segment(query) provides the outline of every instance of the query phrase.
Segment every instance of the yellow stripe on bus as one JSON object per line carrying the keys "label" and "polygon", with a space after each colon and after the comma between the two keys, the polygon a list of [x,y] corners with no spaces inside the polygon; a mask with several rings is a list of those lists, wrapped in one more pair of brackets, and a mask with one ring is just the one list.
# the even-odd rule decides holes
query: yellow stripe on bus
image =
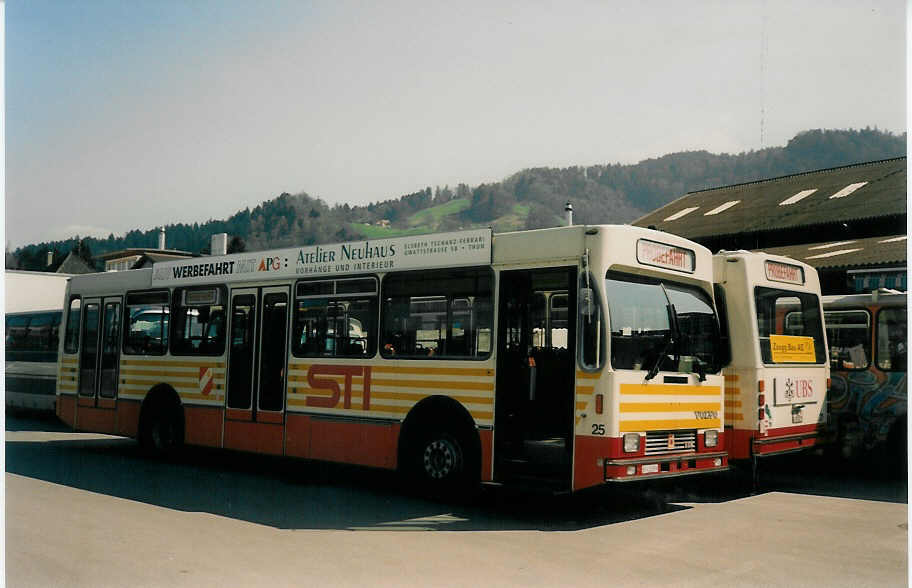
{"label": "yellow stripe on bus", "polygon": [[494,388],[494,382],[441,381],[427,380],[396,380],[377,378],[373,378],[371,382],[371,388],[384,386],[389,387],[414,388],[447,389],[445,390],[476,390],[489,391],[493,392]]}
{"label": "yellow stripe on bus", "polygon": [[716,402],[694,402],[690,403],[682,402],[639,402],[637,403],[620,403],[619,408],[620,413],[665,412],[700,411],[716,411],[720,410],[720,403]]}
{"label": "yellow stripe on bus", "polygon": [[633,432],[659,430],[667,430],[703,428],[718,428],[722,425],[720,419],[667,419],[663,420],[640,420],[620,421],[619,432]]}
{"label": "yellow stripe on bus", "polygon": [[601,378],[601,373],[588,373],[590,372],[577,371],[576,374],[577,379],[593,379],[593,380]]}
{"label": "yellow stripe on bus", "polygon": [[142,360],[122,359],[121,364],[125,366],[136,367],[181,367],[192,368],[207,367],[224,368],[226,364],[222,361],[207,360],[203,359],[194,361],[178,360]]}
{"label": "yellow stripe on bus", "polygon": [[686,386],[670,384],[620,384],[620,393],[624,395],[716,395],[721,393],[721,388],[717,386]]}
{"label": "yellow stripe on bus", "polygon": [[725,383],[726,382],[736,382],[739,380],[739,376],[736,374],[728,374],[724,376]]}
{"label": "yellow stripe on bus", "polygon": [[739,408],[742,406],[742,402],[739,400],[732,400],[730,401],[726,401],[726,408]]}
{"label": "yellow stripe on bus", "polygon": [[[376,404],[372,403],[370,411],[366,411],[371,415],[383,413],[402,414],[408,413],[412,408],[412,406],[401,406]],[[493,420],[493,411],[489,411],[469,410],[470,415],[477,420]],[[294,399],[290,398],[287,402],[288,406],[306,407],[306,401],[302,399]],[[321,412],[316,414],[339,415],[346,414],[347,410],[339,408],[332,412]],[[358,407],[353,405],[353,410],[359,413],[364,413]]]}
{"label": "yellow stripe on bus", "polygon": [[[414,393],[406,392],[388,392],[372,390],[370,396],[372,406],[374,401],[379,399],[388,400],[411,400],[418,401],[428,396],[419,392]],[[448,395],[449,397],[464,403],[489,404],[493,404],[493,397],[478,397],[454,395]],[[353,400],[357,396],[353,394],[352,396]]]}
{"label": "yellow stripe on bus", "polygon": [[577,385],[576,390],[577,394],[592,394],[594,391],[594,386],[581,386]]}
{"label": "yellow stripe on bus", "polygon": [[373,373],[396,374],[452,375],[473,376],[494,376],[494,369],[484,368],[468,368],[446,367],[416,367],[394,366],[382,366],[376,365],[371,367]]}
{"label": "yellow stripe on bus", "polygon": [[[363,367],[370,367],[373,374],[390,374],[427,375],[431,376],[440,375],[451,375],[471,377],[476,376],[483,376],[494,377],[494,369],[484,368],[431,367],[433,366],[423,367],[364,365]],[[289,363],[289,369],[300,370],[304,371],[308,370],[314,363]],[[349,365],[347,364],[319,364],[322,365]]]}

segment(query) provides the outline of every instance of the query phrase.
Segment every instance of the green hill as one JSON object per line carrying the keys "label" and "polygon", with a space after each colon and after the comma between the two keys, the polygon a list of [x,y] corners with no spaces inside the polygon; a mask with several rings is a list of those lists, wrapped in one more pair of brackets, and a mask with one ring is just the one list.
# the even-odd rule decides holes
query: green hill
{"label": "green hill", "polygon": [[[254,208],[240,211],[226,219],[190,224],[178,223],[165,226],[170,248],[198,252],[207,251],[211,234],[225,232],[244,241],[248,250],[254,250],[365,238],[378,238],[491,225],[495,232],[560,225],[566,201],[573,201],[575,222],[582,224],[627,223],[690,191],[905,155],[905,134],[895,135],[875,129],[858,130],[815,130],[799,133],[784,146],[733,154],[692,151],[669,154],[630,165],[608,164],[562,168],[535,168],[522,170],[501,181],[471,187],[460,183],[454,190],[447,186],[424,190],[364,206],[330,205],[303,192],[295,195],[285,193]],[[7,268],[44,269],[47,251],[54,251],[57,265],[79,243],[82,252],[97,254],[132,247],[155,247],[158,232],[132,230],[122,236],[110,235],[107,239],[79,238],[27,245],[7,254]]]}

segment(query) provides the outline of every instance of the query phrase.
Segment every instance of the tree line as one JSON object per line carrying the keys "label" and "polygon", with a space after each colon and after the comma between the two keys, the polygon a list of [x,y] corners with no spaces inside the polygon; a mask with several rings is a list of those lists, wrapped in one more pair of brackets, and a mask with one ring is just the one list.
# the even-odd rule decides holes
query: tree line
{"label": "tree line", "polygon": [[[168,248],[194,253],[208,253],[211,234],[228,233],[233,239],[234,249],[255,250],[351,240],[365,237],[365,226],[374,225],[398,229],[433,231],[493,225],[497,229],[539,228],[561,224],[565,202],[573,201],[575,222],[589,224],[630,222],[688,192],[855,163],[905,156],[905,136],[868,128],[860,130],[810,130],[798,134],[784,146],[733,154],[692,151],[674,153],[628,165],[617,164],[525,169],[503,180],[472,187],[465,184],[424,189],[384,201],[357,206],[344,203],[331,205],[306,193],[284,193],[252,209],[246,208],[223,220],[165,225]],[[90,262],[94,255],[129,248],[156,248],[159,230],[132,230],[121,236],[110,235],[104,239],[89,237],[31,244],[6,253],[7,269],[55,270],[71,250]],[[448,204],[459,204],[438,215],[415,216],[420,212]],[[46,266],[48,250],[53,254],[53,265]]]}

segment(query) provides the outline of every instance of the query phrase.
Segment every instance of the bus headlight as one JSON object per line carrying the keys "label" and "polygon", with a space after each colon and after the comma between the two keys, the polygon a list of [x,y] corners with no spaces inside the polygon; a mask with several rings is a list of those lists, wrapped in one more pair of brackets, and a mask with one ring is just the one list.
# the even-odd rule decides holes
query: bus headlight
{"label": "bus headlight", "polygon": [[717,446],[718,442],[718,431],[714,430],[708,430],[704,432],[704,445],[707,447],[713,447]]}
{"label": "bus headlight", "polygon": [[639,448],[639,433],[626,433],[623,437],[623,451],[628,453],[637,452]]}

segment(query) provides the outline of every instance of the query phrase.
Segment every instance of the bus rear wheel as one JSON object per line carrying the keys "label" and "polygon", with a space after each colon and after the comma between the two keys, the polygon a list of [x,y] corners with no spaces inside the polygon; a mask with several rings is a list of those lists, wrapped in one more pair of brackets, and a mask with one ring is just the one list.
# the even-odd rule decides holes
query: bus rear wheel
{"label": "bus rear wheel", "polygon": [[183,430],[180,415],[180,408],[167,403],[159,403],[150,407],[150,411],[147,417],[143,419],[142,428],[140,434],[140,444],[146,454],[157,457],[172,454],[183,442]]}

